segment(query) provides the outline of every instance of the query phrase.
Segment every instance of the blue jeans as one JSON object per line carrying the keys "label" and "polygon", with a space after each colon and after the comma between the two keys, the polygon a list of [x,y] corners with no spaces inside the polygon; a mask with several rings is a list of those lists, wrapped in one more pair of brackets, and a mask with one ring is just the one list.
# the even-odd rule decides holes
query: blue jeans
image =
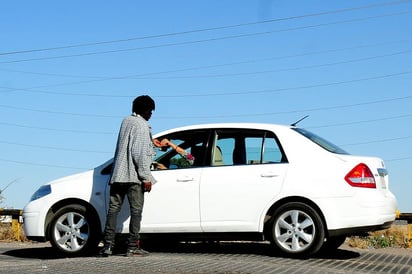
{"label": "blue jeans", "polygon": [[114,244],[116,231],[117,218],[122,206],[124,202],[125,197],[127,196],[130,206],[130,217],[129,232],[128,243],[129,247],[135,247],[138,245],[140,226],[144,201],[144,194],[143,189],[141,185],[136,183],[113,183],[110,188],[110,199],[105,228],[105,232],[104,239],[105,243],[110,243]]}

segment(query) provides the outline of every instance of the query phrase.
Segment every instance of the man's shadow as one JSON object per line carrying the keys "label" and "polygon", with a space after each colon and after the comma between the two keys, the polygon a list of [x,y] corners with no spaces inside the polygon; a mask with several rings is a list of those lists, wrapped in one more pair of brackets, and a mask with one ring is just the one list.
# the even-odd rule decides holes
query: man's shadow
{"label": "man's shadow", "polygon": [[64,256],[56,251],[54,248],[41,246],[41,247],[20,248],[3,252],[2,255],[20,258],[29,259],[36,259],[47,260],[64,258]]}
{"label": "man's shadow", "polygon": [[[259,242],[209,242],[183,242],[171,244],[169,243],[156,243],[148,242],[142,245],[144,249],[152,253],[172,253],[176,254],[180,253],[185,254],[189,253],[200,254],[224,254],[255,255],[269,257],[289,258],[276,251],[270,244]],[[74,257],[99,257],[98,251],[85,254],[81,254],[74,256],[69,256],[56,252],[55,248],[43,246],[39,247],[21,248],[4,252],[3,255],[20,258],[31,259],[49,260]],[[343,249],[336,249],[336,250],[325,252],[321,252],[313,256],[305,258],[297,258],[300,259],[325,259],[346,260],[360,257],[360,253],[354,251]],[[120,244],[114,251],[114,255],[123,255],[122,251],[126,247]]]}
{"label": "man's shadow", "polygon": [[[171,243],[147,242],[149,243],[143,242],[142,248],[151,252],[174,253],[191,253],[202,254],[200,253],[209,254],[233,254],[256,255],[269,257],[292,258],[282,254],[277,250],[268,242],[226,242],[224,241],[220,242],[208,241]],[[330,251],[320,252],[313,256],[299,258],[302,259],[313,259],[317,258],[322,259],[336,259],[345,260],[360,257],[360,253],[354,251],[343,249],[338,249]]]}

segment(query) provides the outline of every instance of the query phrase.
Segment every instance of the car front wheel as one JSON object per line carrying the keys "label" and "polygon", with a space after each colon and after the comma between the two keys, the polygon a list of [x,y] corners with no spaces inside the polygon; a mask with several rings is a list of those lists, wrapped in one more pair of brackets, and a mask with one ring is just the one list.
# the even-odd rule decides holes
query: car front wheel
{"label": "car front wheel", "polygon": [[56,213],[51,223],[50,232],[50,241],[53,247],[57,248],[61,252],[67,255],[76,255],[87,252],[96,246],[97,242],[97,234],[96,222],[93,221],[94,219],[87,211],[85,207],[80,205],[68,205],[59,209]]}
{"label": "car front wheel", "polygon": [[325,233],[325,229],[322,221],[318,213],[312,207],[300,202],[289,202],[279,207],[274,213],[271,223],[271,227],[270,240],[273,245],[284,254],[288,256],[298,257],[312,255],[317,252],[321,248],[324,241]]}

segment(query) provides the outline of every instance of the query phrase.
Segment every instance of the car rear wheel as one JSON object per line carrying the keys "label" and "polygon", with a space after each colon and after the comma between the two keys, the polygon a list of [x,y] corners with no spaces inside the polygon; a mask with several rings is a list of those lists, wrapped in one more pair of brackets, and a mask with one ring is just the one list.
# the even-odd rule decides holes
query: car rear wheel
{"label": "car rear wheel", "polygon": [[274,213],[271,223],[271,227],[270,240],[273,245],[285,255],[295,257],[299,257],[311,255],[319,251],[324,241],[325,233],[325,229],[320,216],[312,207],[300,202],[289,202],[279,207]]}
{"label": "car rear wheel", "polygon": [[86,207],[79,205],[68,205],[59,209],[56,213],[51,223],[50,232],[50,241],[53,247],[57,248],[61,252],[67,255],[76,255],[88,252],[97,246],[98,230],[93,216],[87,213]]}

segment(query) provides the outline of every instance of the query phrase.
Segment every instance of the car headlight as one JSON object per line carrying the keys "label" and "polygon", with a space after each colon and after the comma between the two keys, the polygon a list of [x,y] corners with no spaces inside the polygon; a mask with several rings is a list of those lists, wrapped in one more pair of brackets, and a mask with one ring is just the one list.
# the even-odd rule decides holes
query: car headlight
{"label": "car headlight", "polygon": [[34,201],[35,200],[43,197],[51,193],[51,186],[49,185],[43,185],[31,196],[30,201]]}

